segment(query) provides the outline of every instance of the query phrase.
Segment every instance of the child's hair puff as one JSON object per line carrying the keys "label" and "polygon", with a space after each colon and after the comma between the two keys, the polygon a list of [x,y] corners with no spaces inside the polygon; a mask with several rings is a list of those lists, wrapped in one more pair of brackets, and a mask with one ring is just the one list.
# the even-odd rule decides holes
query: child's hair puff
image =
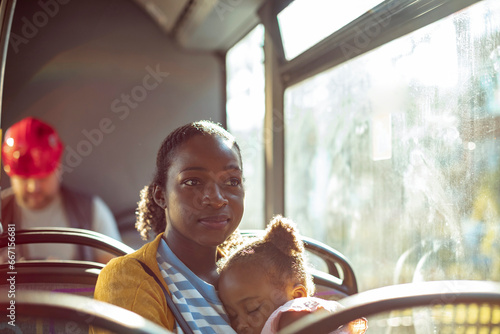
{"label": "child's hair puff", "polygon": [[266,229],[266,232],[263,241],[271,243],[279,250],[283,253],[292,256],[301,255],[304,251],[304,247],[296,226],[292,221],[279,215],[274,217]]}
{"label": "child's hair puff", "polygon": [[222,273],[234,266],[241,264],[246,265],[257,262],[266,274],[268,279],[279,288],[283,288],[283,283],[303,284],[310,296],[314,293],[314,285],[312,281],[312,277],[307,271],[307,264],[303,242],[299,234],[296,226],[291,220],[278,215],[273,218],[266,229],[264,237],[250,240],[227,258],[222,260],[219,264],[219,271]]}

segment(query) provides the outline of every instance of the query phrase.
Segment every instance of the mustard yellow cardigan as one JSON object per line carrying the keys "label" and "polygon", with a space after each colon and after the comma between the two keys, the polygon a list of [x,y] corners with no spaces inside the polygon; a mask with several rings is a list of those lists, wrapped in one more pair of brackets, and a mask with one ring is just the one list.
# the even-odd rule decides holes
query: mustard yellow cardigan
{"label": "mustard yellow cardigan", "polygon": [[[168,309],[163,291],[156,281],[149,275],[144,270],[138,262],[134,258],[142,261],[161,279],[161,274],[159,270],[156,258],[157,249],[164,233],[162,233],[156,237],[154,241],[148,243],[135,252],[124,256],[112,259],[103,269],[99,275],[96,285],[94,295],[95,299],[119,306],[134,312],[153,322],[173,331],[175,319],[172,312]],[[161,280],[165,288],[168,292],[168,288],[165,282]]]}

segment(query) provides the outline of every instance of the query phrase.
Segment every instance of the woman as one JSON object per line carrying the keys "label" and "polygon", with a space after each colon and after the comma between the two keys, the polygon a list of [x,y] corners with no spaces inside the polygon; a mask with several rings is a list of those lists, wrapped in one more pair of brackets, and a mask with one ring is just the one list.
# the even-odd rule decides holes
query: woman
{"label": "woman", "polygon": [[[235,232],[243,216],[244,196],[241,153],[234,137],[218,125],[207,121],[200,121],[183,126],[173,131],[163,142],[157,155],[156,170],[152,183],[142,190],[139,206],[137,228],[145,238],[151,230],[157,237],[132,254],[112,260],[100,273],[95,290],[95,298],[130,310],[170,330],[175,327],[174,317],[166,302],[162,286],[167,289],[189,325],[194,331],[202,333],[234,333],[228,323],[228,318],[216,293],[218,278],[216,262],[231,243],[226,241],[238,239]],[[160,279],[159,283],[146,272],[147,268]]]}

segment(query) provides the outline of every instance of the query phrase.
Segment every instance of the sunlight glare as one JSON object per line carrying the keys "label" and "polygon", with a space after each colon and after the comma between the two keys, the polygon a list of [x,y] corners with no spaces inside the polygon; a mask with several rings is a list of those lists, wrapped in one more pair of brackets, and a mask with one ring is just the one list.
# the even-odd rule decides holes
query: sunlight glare
{"label": "sunlight glare", "polygon": [[374,7],[384,0],[361,0],[353,2],[343,1],[340,5],[338,1],[326,0],[296,0],[277,15],[285,52],[286,59],[292,59],[336,31]]}

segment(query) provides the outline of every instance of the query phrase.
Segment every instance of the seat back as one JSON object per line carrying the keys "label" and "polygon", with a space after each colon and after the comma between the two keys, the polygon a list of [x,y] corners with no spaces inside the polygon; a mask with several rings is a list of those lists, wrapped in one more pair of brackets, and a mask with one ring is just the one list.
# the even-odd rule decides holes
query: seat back
{"label": "seat back", "polygon": [[[15,231],[15,245],[39,243],[59,243],[74,244],[88,246],[105,251],[117,256],[120,256],[128,254],[134,251],[134,249],[117,240],[98,232],[83,229],[73,228],[59,228],[54,227],[50,228],[33,228],[18,230]],[[0,249],[7,248],[9,241],[9,236],[6,232],[0,235]]]}
{"label": "seat back", "polygon": [[[56,292],[62,292],[81,295],[86,297],[93,298],[94,289],[99,274],[104,265],[100,263],[87,261],[53,260],[38,260],[36,261],[26,261],[16,263],[14,271],[11,268],[9,264],[0,264],[0,272],[2,276],[7,278],[14,277],[16,291],[29,291],[40,290]],[[9,287],[11,281],[3,281],[0,286]]]}
{"label": "seat back", "polygon": [[[6,277],[15,277],[16,291],[30,291],[41,290],[77,294],[92,298],[97,278],[101,270],[105,265],[97,262],[74,260],[21,260],[8,263],[0,264],[0,272]],[[15,232],[15,245],[34,243],[71,243],[89,246],[106,251],[118,256],[134,251],[130,247],[97,232],[72,228],[32,228],[34,229],[19,230]],[[9,235],[5,233],[0,236],[0,249],[8,248]],[[9,286],[9,282],[4,280],[0,286]]]}
{"label": "seat back", "polygon": [[345,298],[340,301],[346,308],[334,314],[316,313],[303,318],[285,329],[280,333],[284,334],[329,333],[341,326],[361,317],[368,318],[369,333],[500,333],[500,283],[483,281],[449,280],[411,283],[389,286],[362,292]]}
{"label": "seat back", "polygon": [[[0,283],[0,289],[6,291],[5,296],[13,296],[8,302],[14,301],[17,326],[12,326],[8,322],[0,322],[0,332],[4,333],[8,330],[13,333],[20,329],[22,333],[88,333],[91,322],[77,317],[76,308],[69,312],[75,312],[68,318],[58,318],[55,314],[50,317],[37,313],[39,308],[55,309],[59,300],[68,301],[73,299],[63,296],[72,295],[83,299],[75,299],[75,303],[83,304],[83,311],[85,311],[86,303],[93,301],[94,290],[99,273],[105,265],[97,262],[74,260],[21,260],[15,262],[0,264],[0,271],[7,279]],[[113,239],[96,232],[70,228],[36,228],[38,229],[18,230],[15,234],[15,245],[33,243],[71,243],[84,245],[103,250],[119,256],[134,251],[131,248]],[[8,237],[5,233],[0,238],[0,247],[7,248]],[[40,306],[30,299],[40,294],[45,297],[39,300]],[[63,310],[62,305],[58,305]],[[92,316],[88,311],[88,316]]]}
{"label": "seat back", "polygon": [[80,296],[63,293],[58,293],[42,291],[16,291],[15,296],[9,297],[9,289],[0,289],[0,313],[2,317],[0,324],[3,333],[89,333],[89,326],[94,329],[105,330],[109,333],[132,334],[146,333],[167,334],[171,332],[157,325],[135,313],[111,304]]}

